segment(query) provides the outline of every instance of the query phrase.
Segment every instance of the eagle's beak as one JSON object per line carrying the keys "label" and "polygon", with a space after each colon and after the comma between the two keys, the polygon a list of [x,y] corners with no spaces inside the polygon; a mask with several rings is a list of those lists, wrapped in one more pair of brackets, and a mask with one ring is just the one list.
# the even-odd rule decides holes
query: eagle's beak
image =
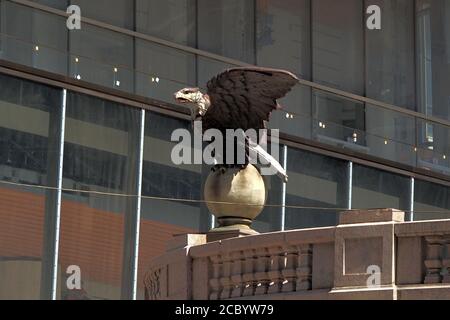
{"label": "eagle's beak", "polygon": [[186,103],[188,100],[185,98],[183,93],[179,91],[174,94],[174,96],[175,100],[180,103]]}

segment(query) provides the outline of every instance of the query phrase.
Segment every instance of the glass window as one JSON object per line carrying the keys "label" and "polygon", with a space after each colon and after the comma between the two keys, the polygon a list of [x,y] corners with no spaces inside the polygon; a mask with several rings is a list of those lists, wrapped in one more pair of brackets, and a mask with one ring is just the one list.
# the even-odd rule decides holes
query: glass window
{"label": "glass window", "polygon": [[[416,2],[416,25],[417,35],[416,39],[417,51],[418,99],[419,111],[427,115],[450,119],[450,93],[449,89],[450,83],[450,1],[441,1],[420,0]],[[449,152],[448,148],[449,142],[448,128],[425,121],[419,121],[418,128],[418,143],[422,150],[418,160],[418,165],[431,168],[449,174],[449,165],[446,159]]]}
{"label": "glass window", "polygon": [[[365,27],[366,51],[366,96],[372,98],[385,102],[410,109],[415,110],[415,88],[414,21],[414,1],[408,0],[365,0],[365,8],[371,5],[378,5],[381,9],[381,30],[369,30]],[[372,121],[370,118],[366,122]]]}
{"label": "glass window", "polygon": [[134,90],[133,78],[134,60],[134,47],[133,38],[130,36],[89,25],[83,24],[82,28],[70,34],[70,76],[74,78],[113,88],[130,92]]}
{"label": "glass window", "polygon": [[269,127],[273,129],[278,129],[283,133],[308,139],[311,139],[311,127],[312,123],[311,110],[311,87],[298,84],[283,98],[278,100],[278,102],[282,107],[282,109],[272,112],[270,116]]}
{"label": "glass window", "polygon": [[362,15],[363,11],[363,1],[357,0],[343,0],[339,1],[331,0],[314,0],[312,3],[312,20],[313,36],[312,40],[313,60],[313,71],[312,75],[313,81],[326,85],[357,94],[364,95],[364,58],[363,33],[364,31]]}
{"label": "glass window", "polygon": [[[346,200],[347,196],[347,162],[340,160],[316,154],[305,151],[288,148],[287,159],[287,172],[289,180],[287,184],[286,201],[286,206],[300,206],[309,208],[286,208],[286,229],[307,228],[335,225],[337,221],[337,213],[341,210],[329,210],[325,208],[346,208],[347,204]],[[317,209],[310,208],[315,206]]]}
{"label": "glass window", "polygon": [[[156,197],[193,200],[203,200],[202,187],[202,164],[174,164],[171,157],[172,149],[179,142],[171,142],[172,132],[177,129],[185,129],[192,132],[191,126],[189,122],[153,113],[147,112],[145,127],[144,154],[142,185],[142,198],[139,256],[138,283],[138,297],[143,299],[143,277],[149,262],[152,258],[165,252],[167,241],[177,234],[195,233],[208,230],[209,215],[202,215],[200,202],[188,202],[153,199],[152,197]],[[191,154],[193,157],[193,149],[191,148]]]}
{"label": "glass window", "polygon": [[134,1],[126,0],[71,0],[71,5],[78,5],[80,8],[82,17],[86,17],[124,28],[134,30]]}
{"label": "glass window", "polygon": [[[313,0],[312,5],[312,81],[356,94],[364,95],[364,54],[363,35],[364,31],[363,24],[363,1],[357,0],[345,0],[341,1],[329,0]],[[332,135],[332,139],[324,137],[327,143],[342,145],[342,141],[353,149],[353,144],[365,145],[364,132],[364,105],[357,101],[354,101],[320,91],[313,90],[313,114],[317,121],[313,125],[313,130],[322,137]],[[327,135],[323,129],[323,121],[332,120],[325,124]],[[364,148],[356,148],[360,151],[366,152]],[[354,141],[354,134],[357,134],[357,141]],[[336,139],[341,141],[332,141]]]}
{"label": "glass window", "polygon": [[414,220],[448,219],[450,218],[450,191],[449,187],[425,181],[417,180],[416,178],[414,189]]}
{"label": "glass window", "polygon": [[71,0],[32,0],[30,1],[34,2],[57,9],[66,11],[66,10],[69,5],[69,1]]}
{"label": "glass window", "polygon": [[448,138],[450,137],[450,128],[446,126],[430,122],[421,119],[416,121],[419,129],[418,136],[421,137],[426,136],[425,142],[423,139],[419,140],[417,152],[417,167],[428,169],[450,175],[450,163]]}
{"label": "glass window", "polygon": [[403,210],[409,210],[410,192],[410,178],[379,170],[354,164],[353,169],[352,204],[352,208],[357,209],[364,208],[391,208]]}
{"label": "glass window", "polygon": [[[292,72],[301,78],[311,80],[310,32],[310,0],[299,1],[291,0],[276,1],[272,0],[256,0],[256,63],[261,66],[285,69]],[[311,88],[306,86],[298,85],[284,98],[278,102],[283,106],[283,111],[272,113],[270,124],[271,128],[278,128],[285,133],[310,139],[311,127]]]}
{"label": "glass window", "polygon": [[32,67],[41,69],[52,72],[63,74],[67,74],[67,44],[68,30],[66,26],[66,19],[59,16],[16,4],[9,1],[1,1],[0,6],[0,58],[6,60]]}
{"label": "glass window", "polygon": [[450,84],[450,2],[444,1],[418,0],[416,9],[417,33],[417,61],[419,88],[419,99],[420,111],[430,115],[441,117],[446,119],[450,119],[450,92],[448,88]]}
{"label": "glass window", "polygon": [[64,10],[65,11],[69,5],[70,0],[32,0],[30,1],[35,2],[39,4],[52,7],[60,10]]}
{"label": "glass window", "polygon": [[364,104],[356,100],[353,100],[319,90],[313,89],[313,138],[319,141],[325,143],[355,150],[359,152],[368,153],[364,131]]}
{"label": "glass window", "polygon": [[416,157],[419,152],[416,147],[416,118],[397,112],[388,110],[374,105],[366,104],[366,144],[370,154],[376,156],[414,166],[416,165]]}
{"label": "glass window", "polygon": [[43,255],[48,254],[52,257],[52,252],[43,252],[44,226],[46,199],[46,190],[21,184],[31,185],[55,187],[54,181],[51,181],[51,165],[57,157],[57,146],[52,143],[49,138],[49,132],[53,132],[53,122],[59,122],[54,116],[59,113],[62,99],[60,90],[0,74],[0,259],[0,299],[40,299],[41,272]]}
{"label": "glass window", "polygon": [[157,0],[136,0],[136,31],[185,45],[196,47],[196,0],[167,0],[163,1]]}
{"label": "glass window", "polygon": [[[134,198],[120,196],[116,194],[135,194],[130,177],[135,169],[135,159],[139,126],[139,110],[125,107],[119,104],[76,93],[69,92],[67,98],[63,184],[63,188],[85,191],[63,192],[61,212],[61,228],[59,257],[60,267],[59,280],[62,299],[120,299],[124,234],[124,216],[134,214],[128,211]],[[66,290],[66,268],[71,265],[80,266],[82,286],[81,290]]]}
{"label": "glass window", "polygon": [[255,32],[254,15],[255,10],[253,1],[232,0],[218,0],[214,1],[206,0],[198,0],[198,29],[198,48],[204,50],[249,63],[255,63],[255,43],[254,36]]}
{"label": "glass window", "polygon": [[136,93],[145,96],[157,99],[171,103],[176,103],[172,95],[182,88],[196,86],[196,66],[195,55],[179,50],[174,49],[138,39],[136,39]]}
{"label": "glass window", "polygon": [[311,78],[310,35],[310,0],[256,0],[256,29],[257,63],[263,66],[286,69],[308,80]]}

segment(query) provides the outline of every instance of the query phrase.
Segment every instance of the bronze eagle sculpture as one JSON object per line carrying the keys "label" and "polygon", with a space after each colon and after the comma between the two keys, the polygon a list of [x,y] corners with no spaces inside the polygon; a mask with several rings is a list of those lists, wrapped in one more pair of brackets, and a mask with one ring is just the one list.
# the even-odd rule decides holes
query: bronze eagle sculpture
{"label": "bronze eagle sculpture", "polygon": [[[174,95],[177,102],[191,105],[192,121],[202,121],[203,132],[209,129],[217,129],[223,133],[228,129],[241,129],[245,132],[249,129],[267,129],[267,125],[271,112],[281,108],[276,100],[285,96],[299,80],[293,73],[283,70],[258,67],[238,67],[225,70],[207,82],[207,94],[200,92],[199,88],[185,88],[178,91]],[[287,178],[286,172],[280,164],[258,144],[258,141],[253,141],[246,136],[245,144],[246,150],[251,150],[257,154],[276,169],[277,174],[286,182]],[[246,161],[244,165],[232,164],[231,167],[236,166],[243,168],[248,164],[248,153],[246,153]],[[223,169],[231,166],[224,164],[218,164]]]}

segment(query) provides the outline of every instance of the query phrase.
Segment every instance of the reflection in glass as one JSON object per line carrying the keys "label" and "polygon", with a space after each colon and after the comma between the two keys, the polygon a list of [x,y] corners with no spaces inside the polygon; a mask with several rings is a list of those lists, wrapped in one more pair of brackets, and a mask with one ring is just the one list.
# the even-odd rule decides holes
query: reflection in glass
{"label": "reflection in glass", "polygon": [[313,90],[313,109],[314,121],[313,125],[314,131],[314,137],[319,141],[330,144],[337,145],[357,150],[361,152],[367,152],[364,130],[364,104],[358,101],[331,94],[318,90]]}
{"label": "reflection in glass", "polygon": [[[450,119],[450,93],[449,89],[450,83],[450,3],[446,1],[417,0],[416,3],[416,31],[418,90],[418,97],[419,111],[427,115],[440,117],[446,119]],[[424,156],[430,158],[433,151],[439,152],[445,155],[448,153],[448,145],[449,141],[448,128],[423,121],[418,125],[418,134],[419,144],[426,149]],[[438,166],[438,171],[442,171],[440,167],[442,160],[434,159],[431,166]],[[424,162],[430,162],[430,159],[425,159]],[[446,173],[449,174],[447,167]]]}
{"label": "reflection in glass", "polygon": [[[415,110],[415,80],[414,29],[414,1],[408,0],[366,0],[365,5],[366,9],[370,5],[377,5],[381,8],[382,16],[382,26],[380,30],[368,30],[365,32],[366,56],[366,71],[365,75],[366,85],[366,96],[377,100],[413,110]],[[373,121],[377,121],[375,113],[367,117],[367,123]]]}
{"label": "reflection in glass", "polygon": [[144,40],[136,39],[136,93],[140,95],[160,100],[171,103],[175,103],[173,93],[185,87],[193,87],[196,83],[196,79],[195,68],[196,64],[194,55],[186,52],[155,44]]}
{"label": "reflection in glass", "polygon": [[213,1],[207,0],[198,0],[197,34],[198,48],[207,51],[245,62],[254,63],[255,57],[255,42],[254,37],[255,33],[254,12],[254,1],[230,0],[217,0]]}
{"label": "reflection in glass", "polygon": [[345,0],[341,1],[329,0],[314,0],[312,3],[312,19],[313,37],[312,41],[313,47],[313,81],[343,90],[353,93],[363,95],[364,91],[363,52],[363,21],[362,17],[363,9],[363,1],[357,0]]}
{"label": "reflection in glass", "polygon": [[51,143],[49,137],[49,132],[53,132],[53,122],[58,123],[56,117],[61,104],[61,95],[62,91],[49,87],[22,80],[4,75],[0,75],[0,299],[39,299],[40,295],[42,259],[44,255],[53,253],[43,251],[44,227],[46,204],[46,190],[38,188],[5,184],[1,182],[56,187],[51,178],[51,164],[57,157],[57,146]]}
{"label": "reflection in glass", "polygon": [[365,208],[391,208],[403,210],[409,210],[410,192],[410,178],[379,170],[354,164],[353,169],[352,204],[352,208],[356,209]]}
{"label": "reflection in glass", "polygon": [[[305,151],[288,148],[287,159],[287,166],[289,181],[287,185],[286,206],[297,206],[327,208],[345,208],[347,205],[346,201],[347,195],[347,162],[316,154]],[[337,214],[340,210],[314,209],[300,209],[286,207],[286,229],[307,228],[314,227],[335,225],[337,221]]]}
{"label": "reflection in glass", "polygon": [[163,1],[157,0],[136,0],[136,31],[146,34],[192,47],[196,47],[196,0],[167,0]]}
{"label": "reflection in glass", "polygon": [[414,166],[416,165],[416,153],[415,149],[416,143],[416,118],[397,112],[384,109],[374,105],[366,104],[366,139],[370,154],[387,159]]}
{"label": "reflection in glass", "polygon": [[70,5],[78,5],[80,8],[82,17],[85,17],[100,21],[109,24],[127,29],[133,30],[134,24],[134,16],[133,12],[134,8],[134,1],[126,0],[94,0],[96,1],[88,0],[70,0]]}
{"label": "reflection in glass", "polygon": [[134,88],[133,80],[134,56],[134,52],[133,37],[101,28],[83,23],[83,27],[75,32],[71,33],[69,50],[71,54],[70,61],[70,77],[80,80],[91,82],[96,84],[129,92],[133,92]]}
{"label": "reflection in glass", "polygon": [[[144,156],[142,184],[142,196],[139,253],[138,284],[138,298],[143,299],[143,277],[149,262],[154,257],[163,253],[169,240],[176,234],[195,233],[208,230],[209,216],[202,214],[200,203],[196,202],[190,202],[163,200],[159,200],[145,197],[158,197],[180,199],[200,200],[204,198],[201,193],[202,189],[202,164],[174,164],[171,157],[172,149],[178,142],[171,142],[172,132],[177,129],[184,129],[192,131],[190,122],[153,113],[147,112],[145,125]],[[193,155],[193,148],[190,153]]]}
{"label": "reflection in glass", "polygon": [[[131,215],[127,210],[134,198],[107,194],[64,191],[61,210],[61,232],[59,258],[61,269],[59,280],[62,299],[120,299],[124,230],[124,214]],[[135,169],[134,157],[137,153],[139,122],[139,111],[115,103],[84,95],[69,92],[67,98],[65,145],[63,175],[63,188],[108,193],[136,194],[130,177]],[[78,291],[67,290],[66,284],[66,268],[71,265],[80,266],[82,277],[82,289]]]}
{"label": "reflection in glass", "polygon": [[31,67],[37,68],[65,75],[67,72],[67,46],[68,30],[66,26],[66,19],[59,16],[13,3],[9,1],[0,1],[0,58]]}
{"label": "reflection in glass", "polygon": [[414,220],[450,219],[450,191],[449,187],[429,182],[415,179],[414,196]]}

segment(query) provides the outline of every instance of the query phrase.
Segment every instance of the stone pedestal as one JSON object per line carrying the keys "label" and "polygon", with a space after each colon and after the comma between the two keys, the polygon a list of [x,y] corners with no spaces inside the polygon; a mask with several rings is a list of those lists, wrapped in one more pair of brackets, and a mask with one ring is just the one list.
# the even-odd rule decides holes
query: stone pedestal
{"label": "stone pedestal", "polygon": [[258,234],[259,233],[255,231],[249,227],[244,225],[234,225],[230,227],[221,227],[215,228],[210,231],[206,234],[206,241],[209,242],[227,239],[232,238],[245,236]]}
{"label": "stone pedestal", "polygon": [[339,292],[344,291],[351,286],[353,292],[369,291],[383,287],[391,293],[395,291],[391,288],[395,283],[395,237],[394,228],[396,223],[404,221],[404,212],[394,209],[372,209],[368,210],[354,210],[342,212],[339,219],[339,224],[336,228],[335,237],[335,263],[334,286],[333,292]]}

